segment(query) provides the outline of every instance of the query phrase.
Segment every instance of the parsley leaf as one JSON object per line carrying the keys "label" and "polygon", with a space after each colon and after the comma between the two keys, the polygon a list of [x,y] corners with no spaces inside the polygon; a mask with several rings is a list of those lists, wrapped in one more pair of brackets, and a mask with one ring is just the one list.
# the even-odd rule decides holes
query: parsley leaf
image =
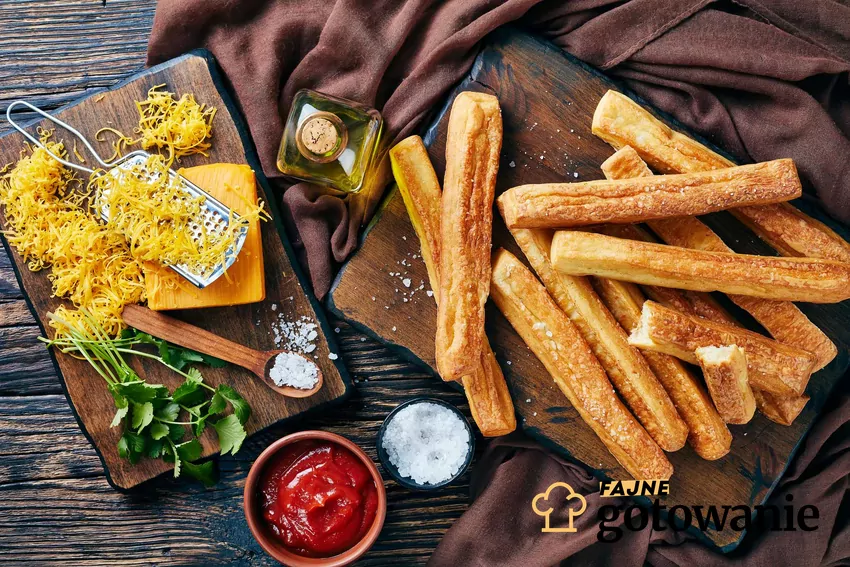
{"label": "parsley leaf", "polygon": [[202,453],[202,447],[200,443],[197,439],[194,438],[176,446],[179,457],[183,460],[188,461],[193,461],[199,459]]}
{"label": "parsley leaf", "polygon": [[159,419],[166,421],[175,421],[179,415],[180,407],[177,403],[171,402],[173,403],[169,403],[162,408],[156,411],[155,416]]}
{"label": "parsley leaf", "polygon": [[189,462],[183,463],[184,471],[190,476],[204,484],[204,486],[209,487],[217,483],[218,479],[215,467],[212,461],[208,461],[199,465]]}
{"label": "parsley leaf", "polygon": [[141,381],[133,381],[135,382],[117,383],[114,386],[115,391],[129,401],[142,404],[153,400],[157,398],[168,396],[168,389],[161,385],[150,385]]}
{"label": "parsley leaf", "polygon": [[121,423],[123,419],[127,416],[129,408],[125,399],[124,401],[125,405],[124,407],[119,407],[117,410],[110,427],[115,427]]}
{"label": "parsley leaf", "polygon": [[150,437],[155,441],[159,441],[165,437],[169,434],[169,429],[168,425],[158,422],[156,422],[151,425],[150,433]]}
{"label": "parsley leaf", "polygon": [[153,406],[150,401],[142,404],[132,403],[132,420],[131,427],[139,432],[150,424],[153,419],[154,413]]}
{"label": "parsley leaf", "polygon": [[214,427],[218,436],[221,455],[234,454],[239,451],[242,443],[247,436],[245,430],[240,421],[235,414],[231,414],[220,420],[215,423]]}
{"label": "parsley leaf", "polygon": [[220,395],[228,401],[232,405],[234,412],[238,419],[241,425],[244,425],[250,417],[251,413],[251,408],[236,390],[229,386],[221,383],[216,389],[216,394]]}

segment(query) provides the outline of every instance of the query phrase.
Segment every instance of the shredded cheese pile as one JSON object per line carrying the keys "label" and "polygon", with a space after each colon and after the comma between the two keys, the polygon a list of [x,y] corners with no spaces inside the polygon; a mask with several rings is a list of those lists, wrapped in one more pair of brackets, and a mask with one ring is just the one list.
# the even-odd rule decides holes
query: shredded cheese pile
{"label": "shredded cheese pile", "polygon": [[140,117],[139,125],[135,132],[141,136],[133,142],[141,143],[141,147],[146,150],[153,148],[168,148],[172,159],[178,159],[183,156],[199,153],[206,156],[211,144],[207,140],[211,137],[212,123],[217,109],[196,102],[192,94],[184,94],[177,100],[174,94],[163,89],[164,85],[159,85],[148,90],[148,99],[136,103]]}
{"label": "shredded cheese pile", "polygon": [[[145,301],[143,265],[131,256],[124,237],[98,222],[84,205],[85,193],[72,190],[80,184],[70,171],[48,155],[44,149],[35,148],[30,155],[23,155],[16,165],[0,179],[0,203],[4,204],[8,230],[5,236],[25,260],[31,270],[36,271],[49,267],[54,296],[68,298],[76,307],[84,307],[111,336],[117,336],[123,327],[121,313],[125,305]],[[84,324],[85,318],[80,312],[61,306],[56,311],[58,318],[73,323],[78,322]],[[66,156],[62,143],[48,142],[49,133],[41,132],[42,141],[57,155]],[[58,337],[67,332],[62,324],[50,322]]]}
{"label": "shredded cheese pile", "polygon": [[170,265],[185,265],[190,271],[207,275],[224,262],[226,254],[233,246],[240,232],[247,227],[249,222],[265,216],[262,203],[255,205],[238,219],[230,218],[228,224],[198,223],[204,203],[204,197],[193,197],[186,192],[179,177],[169,175],[168,163],[160,155],[151,155],[145,163],[126,169],[116,169],[109,173],[97,172],[91,177],[90,188],[96,196],[95,201],[97,207],[109,210],[108,226],[126,238],[132,256],[138,260]]}

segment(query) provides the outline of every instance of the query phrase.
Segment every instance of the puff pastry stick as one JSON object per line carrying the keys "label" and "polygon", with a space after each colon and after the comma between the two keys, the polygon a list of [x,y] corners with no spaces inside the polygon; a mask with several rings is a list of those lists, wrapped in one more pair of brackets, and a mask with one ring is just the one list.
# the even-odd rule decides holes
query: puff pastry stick
{"label": "puff pastry stick", "polygon": [[[390,151],[393,171],[412,223],[419,239],[435,300],[439,304],[439,295],[440,217],[441,189],[429,157],[420,137],[414,136],[402,141]],[[463,376],[462,381],[473,419],[484,437],[490,437],[504,435],[516,429],[515,411],[503,373],[485,335],[478,365],[472,373]]]}
{"label": "puff pastry stick", "polygon": [[777,396],[768,392],[762,391],[754,388],[753,393],[759,411],[772,421],[785,426],[790,426],[802,411],[810,399],[809,395],[795,396]]}
{"label": "puff pastry stick", "polygon": [[[666,354],[643,350],[643,356],[670,396],[689,429],[688,442],[698,455],[707,460],[716,460],[727,454],[731,448],[732,436],[713,404],[707,393],[693,374],[680,360]],[[634,284],[601,278],[592,278],[593,286],[623,328],[630,332],[638,324],[644,300],[640,292]]]}
{"label": "puff pastry stick", "polygon": [[744,424],[749,422],[755,413],[756,405],[752,390],[748,382],[746,357],[744,351],[736,345],[712,346],[697,348],[694,352],[705,377],[706,384],[717,409],[720,414],[727,423],[736,424]]}
{"label": "puff pastry stick", "polygon": [[[790,302],[777,302],[743,296],[731,296],[740,298],[738,305],[751,313],[773,337],[780,341],[797,346],[814,353],[818,358],[816,369],[829,362],[834,356],[835,347],[823,333],[797,308]],[[642,286],[649,298],[667,307],[714,321],[735,326],[740,326],[709,294],[654,286]],[[692,218],[685,218],[654,221],[655,229],[669,244],[693,248],[701,248],[718,251],[726,249],[721,239],[702,223]],[[808,401],[808,396],[778,396],[753,388],[753,394],[759,411],[774,422],[787,426],[791,425]],[[623,146],[601,165],[606,178],[652,176],[652,172],[631,146]],[[603,232],[608,235],[644,241],[655,241],[647,232],[633,225],[608,225]],[[635,285],[622,282],[623,287]],[[670,229],[677,228],[681,229],[671,233]]]}
{"label": "puff pastry stick", "polygon": [[703,214],[747,205],[777,203],[801,196],[802,189],[793,160],[781,159],[767,162],[704,172],[613,180],[600,180],[578,183],[523,185],[508,190],[499,197],[508,228],[567,228],[607,223],[634,223],[651,219]]}
{"label": "puff pastry stick", "polygon": [[693,364],[699,363],[693,352],[700,347],[736,344],[746,351],[749,381],[752,386],[778,395],[789,396],[802,394],[817,362],[813,354],[744,329],[716,323],[669,309],[651,301],[646,301],[643,306],[640,322],[629,337],[630,344],[645,349],[666,353]]}
{"label": "puff pastry stick", "polygon": [[[818,359],[816,370],[824,367],[837,356],[837,348],[829,338],[796,306],[790,302],[781,302],[739,295],[729,295],[730,299],[737,305],[752,315],[776,340],[799,347],[815,354]],[[718,235],[702,222],[694,217],[669,218],[647,222],[651,229],[666,243],[675,246],[715,252],[733,252]],[[634,149],[626,145],[613,155],[603,164],[603,171],[608,163],[605,176],[633,174],[645,176],[653,175]],[[713,320],[718,320],[707,313],[701,315]],[[664,305],[668,302],[658,301]]]}
{"label": "puff pastry stick", "polygon": [[[651,285],[645,285],[640,287],[648,298],[668,307],[707,318],[714,321],[735,325],[735,320],[709,293],[689,290],[681,290]],[[607,225],[600,229],[601,233],[619,238],[623,238],[645,242],[659,242],[645,230],[636,225]]]}
{"label": "puff pastry stick", "polygon": [[446,169],[441,210],[441,249],[439,294],[443,299],[438,306],[436,353],[438,371],[443,379],[456,381],[475,371],[477,357],[482,353],[484,329],[484,307],[489,293],[492,228],[492,207],[502,139],[502,122],[498,100],[492,95],[474,92],[462,92],[455,98],[449,120],[446,147]]}
{"label": "puff pastry stick", "polygon": [[423,261],[426,266],[431,287],[435,294],[439,291],[440,280],[439,275],[441,241],[440,222],[442,193],[439,181],[421,137],[411,136],[396,144],[389,152],[393,174],[402,197],[413,227],[419,239]]}
{"label": "puff pastry stick", "polygon": [[[727,168],[735,164],[697,141],[672,130],[635,102],[620,93],[608,91],[599,102],[593,117],[592,132],[617,149],[631,145],[649,166],[660,173],[685,173]],[[824,224],[806,215],[788,203],[771,205],[749,206],[731,211],[736,217],[750,227],[757,235],[783,255],[820,258],[850,262],[850,244]]]}
{"label": "puff pastry stick", "polygon": [[699,291],[714,291],[789,301],[806,301],[818,303],[835,303],[850,298],[850,264],[819,259],[770,257],[696,250],[660,244],[648,243],[616,238],[601,234],[573,231],[557,231],[553,240],[551,255],[553,265],[561,272],[572,275],[594,275],[638,283]]}
{"label": "puff pastry stick", "polygon": [[618,462],[636,479],[669,479],[674,470],[661,449],[620,401],[600,364],[576,328],[530,271],[515,257],[501,248],[494,255],[492,276],[491,297],[510,323],[551,375],[555,382],[583,419],[599,437]]}
{"label": "puff pastry stick", "polygon": [[553,269],[548,258],[552,235],[550,231],[531,229],[515,229],[511,233],[550,294],[576,327],[598,359],[617,391],[638,420],[661,448],[667,451],[676,451],[686,444],[688,428],[665,390],[637,349],[629,345],[627,335],[596,294],[586,278],[563,275]]}
{"label": "puff pastry stick", "polygon": [[[752,388],[758,410],[769,419],[779,424],[788,426],[794,421],[810,398],[806,395],[798,396],[779,396],[762,391],[756,388]],[[705,305],[699,305],[693,301],[694,298],[676,297],[677,294],[686,294],[691,292],[653,286],[643,286],[643,290],[662,290],[666,293],[664,298],[658,299],[649,294],[649,298],[667,307],[697,317],[702,317],[714,322],[734,326],[740,326],[727,311],[718,306],[718,309],[705,309]],[[606,283],[611,286],[638,289],[635,284],[599,278],[594,278],[594,287],[615,315],[619,320],[618,312],[612,308],[607,296],[600,288],[597,281]],[[637,307],[637,314],[626,329],[631,330],[637,325],[641,307]],[[652,364],[651,354],[666,356],[648,351],[644,351],[644,357]],[[673,299],[669,303],[665,303],[664,299]],[[656,375],[660,375],[658,370],[653,367]],[[637,305],[643,305],[642,301]]]}
{"label": "puff pastry stick", "polygon": [[[831,340],[793,303],[785,301],[775,301],[742,295],[730,294],[731,301],[752,315],[776,340],[799,347],[815,354],[818,360],[816,370],[824,367],[837,356],[837,348]],[[686,218],[668,219],[653,222],[650,226],[664,241],[671,245],[707,251],[733,253],[732,249],[727,246],[718,235],[698,219]]]}

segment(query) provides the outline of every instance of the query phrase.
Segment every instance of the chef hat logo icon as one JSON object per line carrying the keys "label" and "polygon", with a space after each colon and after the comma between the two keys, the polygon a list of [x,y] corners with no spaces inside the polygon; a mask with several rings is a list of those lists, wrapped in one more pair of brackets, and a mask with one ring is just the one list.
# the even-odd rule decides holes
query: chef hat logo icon
{"label": "chef hat logo icon", "polygon": [[[544,525],[541,531],[546,532],[571,533],[578,531],[573,525],[574,519],[586,511],[587,504],[586,499],[580,494],[574,491],[572,487],[568,484],[563,482],[555,482],[544,492],[536,495],[532,502],[532,509],[536,514],[545,518]],[[568,514],[568,525],[564,527],[550,527],[550,516],[554,510],[554,506],[550,501],[550,496],[556,488],[563,488],[566,492],[565,502],[569,502],[572,500],[578,500],[580,504],[579,508],[570,507]]]}

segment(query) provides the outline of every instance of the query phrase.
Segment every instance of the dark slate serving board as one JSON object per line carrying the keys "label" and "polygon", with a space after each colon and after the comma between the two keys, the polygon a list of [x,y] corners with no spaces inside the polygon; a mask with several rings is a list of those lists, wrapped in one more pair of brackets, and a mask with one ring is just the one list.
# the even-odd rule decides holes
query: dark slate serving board
{"label": "dark slate serving board", "polygon": [[[614,150],[591,133],[591,117],[600,98],[609,89],[624,90],[621,86],[542,40],[513,31],[497,32],[479,55],[467,79],[455,90],[494,91],[501,103],[505,134],[496,194],[519,184],[601,179],[600,165]],[[419,253],[419,244],[399,194],[391,193],[365,235],[359,252],[344,266],[332,290],[331,307],[338,314],[386,343],[396,345],[404,356],[434,368],[435,303],[426,293],[428,278]],[[745,426],[730,426],[734,436],[731,454],[713,463],[701,459],[688,447],[669,455],[675,469],[669,496],[661,498],[664,505],[755,505],[763,502],[774,488],[831,391],[847,369],[850,340],[850,302],[836,305],[801,304],[802,308],[840,347],[837,359],[813,377],[807,391],[813,399],[791,427],[780,426],[759,415]],[[556,452],[586,464],[597,476],[618,479],[630,478],[581,419],[528,348],[492,305],[487,306],[487,331],[508,380],[523,430]],[[736,251],[766,254],[773,253],[729,214],[708,215],[705,219]],[[442,180],[448,111],[454,92],[426,134],[430,156]],[[703,536],[725,551],[735,548],[743,535],[728,529],[708,531]],[[522,256],[497,214],[493,242]],[[836,225],[815,203],[800,201],[794,203],[848,237],[848,231]],[[752,319],[726,302],[742,322],[752,324]],[[666,116],[658,115],[674,127],[684,131]],[[411,288],[403,283],[409,277]]]}
{"label": "dark slate serving board", "polygon": [[[205,51],[196,51],[147,70],[105,91],[96,93],[55,112],[61,119],[80,130],[104,157],[113,153],[108,144],[94,142],[94,133],[105,125],[130,133],[139,121],[134,101],[144,100],[149,87],[162,84],[175,93],[194,93],[197,100],[218,109],[213,125],[213,139],[209,157],[193,156],[183,158],[179,165],[185,167],[220,162],[249,164],[257,174],[259,196],[269,207],[274,221],[262,223],[267,298],[262,302],[239,306],[181,311],[176,316],[222,336],[260,350],[275,348],[272,324],[282,312],[289,318],[306,316],[319,325],[315,355],[324,375],[324,386],[316,395],[303,399],[284,398],[267,387],[249,371],[229,365],[221,369],[203,368],[205,380],[211,384],[228,383],[237,389],[251,405],[254,413],[246,425],[249,435],[276,423],[344,399],[353,387],[340,357],[333,362],[328,355],[339,351],[324,315],[298,265],[281,223],[281,216],[267,181],[263,175],[245,124],[228,94],[211,55]],[[97,450],[112,486],[123,489],[130,488],[171,469],[172,465],[156,460],[144,459],[135,466],[117,456],[116,445],[122,431],[109,427],[116,409],[102,379],[86,362],[58,353],[51,353],[68,398],[83,431]],[[33,274],[4,238],[3,242],[13,261],[20,285],[44,335],[48,313],[61,302],[52,297],[46,271]],[[179,376],[155,362],[139,361],[140,374],[150,383],[161,383],[173,388],[180,383]],[[25,139],[16,131],[0,138],[0,164],[17,161]],[[204,458],[217,453],[218,446],[214,433],[208,432],[201,438]],[[58,130],[58,137],[70,140],[70,136]],[[0,210],[0,228],[6,222]]]}

